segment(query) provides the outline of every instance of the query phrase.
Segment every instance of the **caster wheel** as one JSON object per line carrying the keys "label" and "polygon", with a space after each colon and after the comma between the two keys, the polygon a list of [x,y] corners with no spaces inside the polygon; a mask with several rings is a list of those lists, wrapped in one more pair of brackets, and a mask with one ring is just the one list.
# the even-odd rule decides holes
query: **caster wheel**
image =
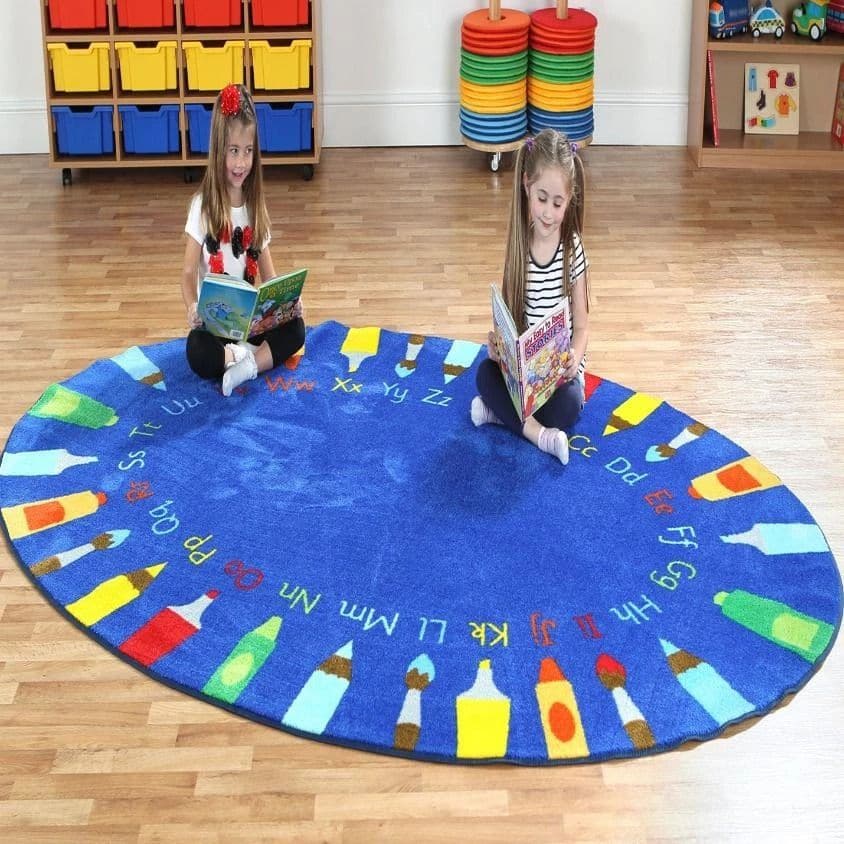
{"label": "caster wheel", "polygon": [[489,167],[492,172],[496,172],[499,170],[501,158],[501,152],[497,152],[490,155]]}
{"label": "caster wheel", "polygon": [[70,168],[63,168],[62,173],[62,186],[72,185],[72,172]]}
{"label": "caster wheel", "polygon": [[303,165],[302,170],[303,179],[306,181],[312,181],[314,174],[314,166],[311,164]]}
{"label": "caster wheel", "polygon": [[185,167],[183,173],[184,183],[193,183],[193,172],[192,168]]}

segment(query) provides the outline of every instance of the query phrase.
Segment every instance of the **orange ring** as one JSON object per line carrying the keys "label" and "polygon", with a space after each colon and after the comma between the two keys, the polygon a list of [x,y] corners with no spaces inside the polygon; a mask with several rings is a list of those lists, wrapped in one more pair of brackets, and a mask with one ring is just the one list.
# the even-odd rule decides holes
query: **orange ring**
{"label": "orange ring", "polygon": [[527,45],[529,38],[527,33],[521,35],[501,37],[496,38],[478,35],[461,29],[461,38],[464,44],[468,44],[481,46],[504,47],[513,47],[514,52],[518,51],[519,45]]}
{"label": "orange ring", "polygon": [[487,9],[482,9],[471,12],[463,17],[463,28],[482,35],[495,33],[504,34],[517,34],[526,33],[530,26],[531,18],[527,13],[510,9],[500,8],[500,20],[495,21],[491,20]]}
{"label": "orange ring", "polygon": [[523,93],[525,89],[525,83],[524,79],[518,82],[500,84],[482,85],[465,80],[461,78],[460,87],[471,95],[483,99],[494,94],[496,96],[506,96],[510,94]]}
{"label": "orange ring", "polygon": [[521,46],[493,46],[470,44],[463,41],[463,47],[473,54],[485,56],[506,56],[513,55],[526,49],[528,45],[526,41]]}

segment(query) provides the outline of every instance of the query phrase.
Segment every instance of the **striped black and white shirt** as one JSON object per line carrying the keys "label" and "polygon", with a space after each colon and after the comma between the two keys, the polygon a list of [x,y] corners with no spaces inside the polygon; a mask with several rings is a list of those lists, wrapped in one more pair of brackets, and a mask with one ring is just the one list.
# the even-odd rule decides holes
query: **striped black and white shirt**
{"label": "striped black and white shirt", "polygon": [[[528,263],[525,294],[525,320],[528,328],[538,323],[563,300],[563,246],[561,242],[552,260],[546,265],[538,265],[531,254]],[[574,233],[574,249],[570,269],[570,286],[574,286],[589,265],[580,237]],[[583,383],[585,378],[586,358],[585,353],[578,370],[577,377]],[[572,303],[569,295],[568,324],[569,335],[573,338]]]}

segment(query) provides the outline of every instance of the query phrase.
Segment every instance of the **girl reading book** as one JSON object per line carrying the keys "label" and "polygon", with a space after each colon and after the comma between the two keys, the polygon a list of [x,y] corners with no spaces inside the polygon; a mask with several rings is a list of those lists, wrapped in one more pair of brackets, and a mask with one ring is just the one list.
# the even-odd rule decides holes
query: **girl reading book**
{"label": "girl reading book", "polygon": [[204,329],[197,311],[199,289],[206,274],[227,274],[254,284],[259,277],[266,280],[276,275],[269,247],[270,240],[269,219],[264,198],[260,152],[257,140],[257,121],[252,97],[243,85],[227,85],[217,97],[212,112],[208,161],[200,190],[192,199],[185,228],[186,244],[181,287],[190,329],[186,346],[187,359],[192,370],[202,378],[215,379],[222,376],[222,392],[227,397],[239,385],[278,365],[295,353],[304,343],[304,324],[299,303],[289,320],[263,333],[237,343],[218,337]]}
{"label": "girl reading book", "polygon": [[584,180],[582,163],[564,134],[546,128],[534,137],[528,137],[517,153],[505,258],[503,297],[520,333],[537,324],[564,299],[568,298],[570,351],[563,382],[543,405],[523,422],[517,413],[501,372],[496,334],[490,331],[488,346],[489,357],[478,368],[476,381],[479,394],[471,403],[471,419],[476,426],[490,423],[503,424],[564,464],[568,463],[569,453],[567,432],[577,419],[583,407],[585,392],[585,356],[588,338],[588,261],[580,238],[583,221]]}

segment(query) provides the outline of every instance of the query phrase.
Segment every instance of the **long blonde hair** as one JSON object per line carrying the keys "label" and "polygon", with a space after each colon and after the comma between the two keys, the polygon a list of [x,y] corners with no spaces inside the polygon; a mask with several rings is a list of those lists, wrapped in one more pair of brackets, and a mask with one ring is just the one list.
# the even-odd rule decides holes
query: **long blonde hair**
{"label": "long blonde hair", "polygon": [[253,127],[255,132],[252,168],[243,185],[243,196],[253,234],[252,242],[259,251],[269,236],[269,218],[264,197],[260,149],[256,114],[252,97],[243,85],[229,86],[239,93],[239,107],[236,113],[227,116],[221,106],[224,90],[216,97],[212,112],[208,162],[200,189],[203,219],[207,228],[207,234],[216,239],[231,228],[230,211],[231,206],[226,178],[226,159],[229,127],[235,122],[246,128]]}
{"label": "long blonde hair", "polygon": [[529,187],[538,179],[541,172],[550,166],[559,168],[569,189],[570,197],[561,227],[561,240],[563,244],[563,294],[569,297],[571,285],[570,270],[575,248],[575,234],[580,237],[583,225],[585,181],[582,161],[574,152],[567,136],[552,129],[543,129],[535,137],[527,139],[517,152],[515,164],[513,191],[507,235],[503,288],[503,296],[520,332],[526,330],[525,307],[525,290],[530,247],[531,224],[529,214],[529,203],[525,186]]}

